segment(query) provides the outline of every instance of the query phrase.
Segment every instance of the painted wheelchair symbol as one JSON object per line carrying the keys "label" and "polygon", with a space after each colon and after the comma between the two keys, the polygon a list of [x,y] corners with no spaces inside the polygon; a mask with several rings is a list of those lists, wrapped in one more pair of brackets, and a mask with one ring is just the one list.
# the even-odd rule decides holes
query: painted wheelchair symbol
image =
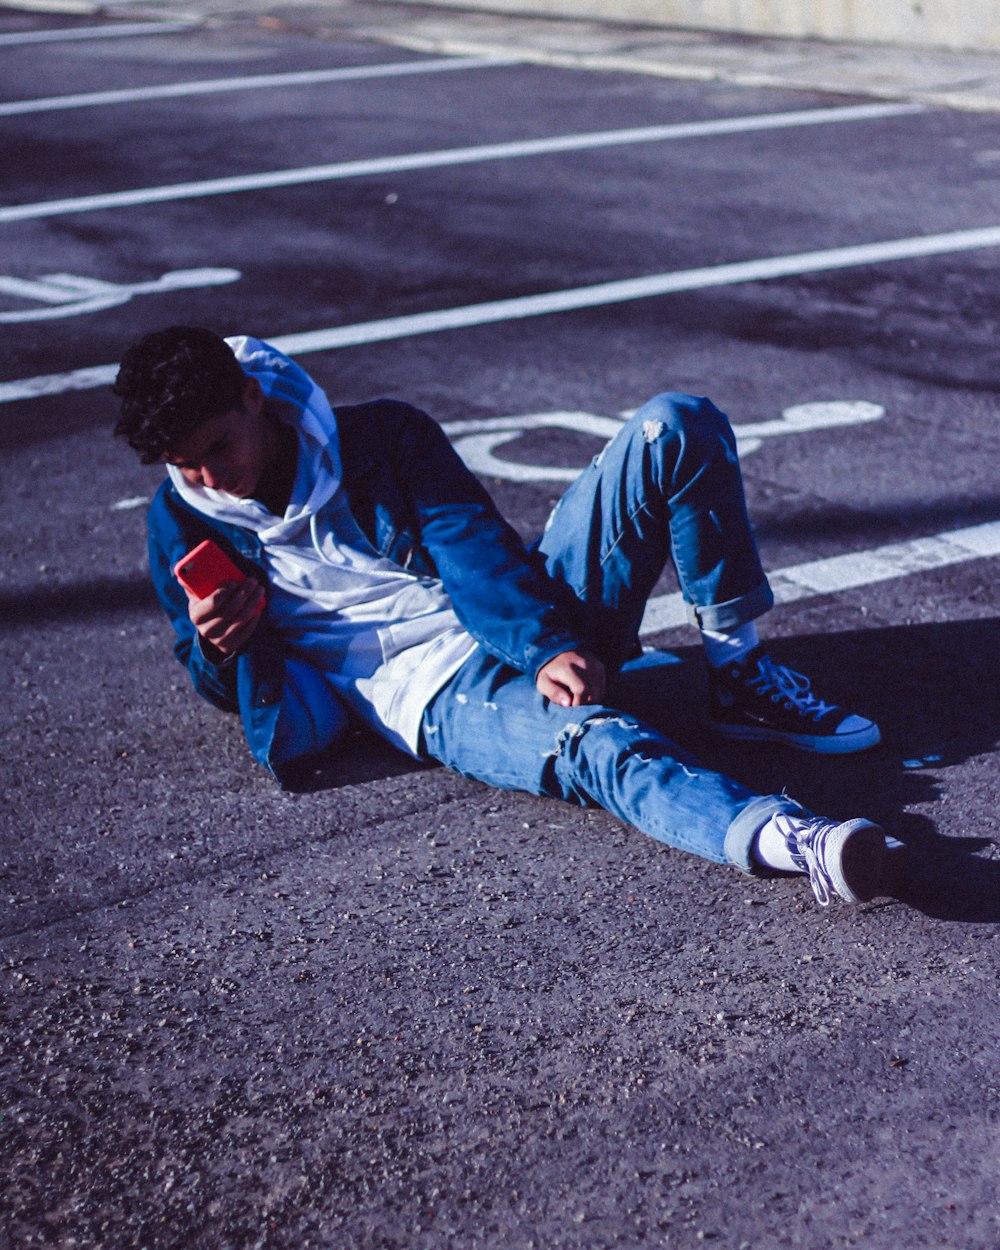
{"label": "painted wheelchair symbol", "polygon": [[12,324],[65,318],[101,311],[125,304],[138,295],[217,286],[235,282],[242,276],[239,270],[224,268],[203,268],[168,272],[153,281],[130,284],[118,284],[66,273],[47,274],[35,279],[22,279],[0,273],[0,294],[42,306],[0,311],[0,323]]}
{"label": "painted wheelchair symbol", "polygon": [[[483,476],[516,482],[551,481],[571,481],[578,475],[582,466],[534,465],[502,458],[497,452],[514,443],[529,431],[548,428],[563,429],[607,440],[614,436],[630,412],[616,418],[581,411],[565,411],[508,417],[462,420],[442,423],[442,427],[469,468]],[[865,401],[819,401],[787,407],[777,419],[734,426],[739,454],[744,457],[759,449],[768,438],[828,428],[861,424],[881,419],[886,414],[883,406]]]}

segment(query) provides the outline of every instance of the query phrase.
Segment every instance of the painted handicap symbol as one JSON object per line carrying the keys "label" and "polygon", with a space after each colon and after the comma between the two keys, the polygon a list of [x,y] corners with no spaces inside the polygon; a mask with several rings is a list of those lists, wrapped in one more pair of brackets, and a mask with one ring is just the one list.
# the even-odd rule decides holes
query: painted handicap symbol
{"label": "painted handicap symbol", "polygon": [[9,324],[59,319],[97,312],[125,304],[138,295],[158,293],[223,285],[237,281],[242,276],[239,270],[224,268],[204,268],[167,272],[156,280],[131,284],[118,284],[66,273],[47,274],[35,279],[22,279],[0,273],[0,296],[6,295],[41,306],[0,311],[0,323]]}
{"label": "painted handicap symbol", "polygon": [[[577,477],[582,466],[539,465],[504,459],[499,451],[519,440],[527,432],[546,428],[564,429],[603,440],[612,438],[631,411],[614,418],[575,410],[517,416],[463,420],[442,423],[442,427],[469,468],[483,476],[516,482],[551,481],[571,481]],[[837,427],[852,426],[879,420],[886,414],[881,405],[865,401],[815,401],[784,408],[780,417],[772,420],[734,425],[739,455],[744,457],[758,450],[768,438]]]}

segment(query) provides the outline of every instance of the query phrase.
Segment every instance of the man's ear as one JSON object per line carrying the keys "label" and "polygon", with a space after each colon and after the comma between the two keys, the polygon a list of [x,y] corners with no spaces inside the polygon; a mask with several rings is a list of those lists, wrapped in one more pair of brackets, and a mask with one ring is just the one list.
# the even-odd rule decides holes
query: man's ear
{"label": "man's ear", "polygon": [[256,415],[262,410],[264,402],[264,395],[258,379],[251,377],[246,377],[243,392],[243,402],[245,409]]}

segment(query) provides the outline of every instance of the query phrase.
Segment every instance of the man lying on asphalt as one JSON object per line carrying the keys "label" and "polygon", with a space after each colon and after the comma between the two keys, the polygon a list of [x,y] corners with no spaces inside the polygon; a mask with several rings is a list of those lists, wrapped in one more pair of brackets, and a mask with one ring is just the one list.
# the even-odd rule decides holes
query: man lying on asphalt
{"label": "man lying on asphalt", "polygon": [[[642,407],[566,492],[530,554],[429,416],[406,404],[385,399],[332,410],[325,394],[300,367],[265,342],[246,337],[223,340],[206,329],[175,327],[147,335],[126,351],[115,385],[122,412],[115,429],[147,463],[166,462],[168,476],[149,509],[149,546],[153,582],[177,635],[175,650],[199,693],[222,708],[239,712],[251,751],[279,780],[291,762],[334,745],[352,717],[403,750],[494,785],[601,806],[660,841],[748,872],[807,872],[818,902],[864,900],[876,894],[885,853],[884,831],[868,820],[822,820],[785,796],[762,796],[700,764],[657,730],[605,702],[609,679],[638,654],[638,630],[647,599],[669,555],[710,665],[711,728],[729,739],[763,739],[828,754],[863,750],[880,741],[876,725],[817,698],[807,679],[770,659],[753,624],[774,603],[748,522],[733,432],[723,414],[704,398],[661,394]],[[245,575],[200,595],[184,588],[173,570],[204,539],[214,539]]]}

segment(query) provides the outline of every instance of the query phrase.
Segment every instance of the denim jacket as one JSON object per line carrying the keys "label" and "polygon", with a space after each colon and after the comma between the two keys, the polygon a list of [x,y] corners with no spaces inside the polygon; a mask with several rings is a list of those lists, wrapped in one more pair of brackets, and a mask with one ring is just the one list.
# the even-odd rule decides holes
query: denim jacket
{"label": "denim jacket", "polygon": [[[440,577],[461,623],[486,651],[517,669],[533,675],[557,654],[583,645],[568,623],[573,611],[566,587],[553,581],[527,551],[474,476],[466,468],[437,424],[421,411],[405,403],[385,399],[336,409],[344,491],[355,521],[375,552],[418,574]],[[236,660],[218,664],[205,654],[189,617],[186,595],[171,570],[184,554],[205,537],[215,540],[243,571],[267,585],[260,541],[251,530],[209,519],[186,504],[168,479],[157,492],[149,511],[149,558],[154,587],[176,633],[175,655],[188,669],[197,692],[222,709],[239,712],[254,757],[282,778],[271,750],[284,692],[284,654],[281,640],[263,619]]]}

